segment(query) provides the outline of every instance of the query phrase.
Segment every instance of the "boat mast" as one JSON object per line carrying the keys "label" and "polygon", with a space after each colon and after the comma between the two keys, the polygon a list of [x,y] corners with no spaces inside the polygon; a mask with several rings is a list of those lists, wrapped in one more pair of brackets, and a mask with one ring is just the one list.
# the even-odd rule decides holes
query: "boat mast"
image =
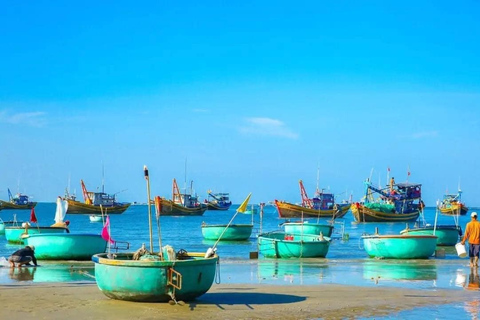
{"label": "boat mast", "polygon": [[[150,186],[148,169],[146,165],[144,165],[144,176],[146,181],[147,187],[147,192],[148,216],[149,226],[150,246],[150,252],[153,253],[153,237],[152,224],[151,209],[150,190]],[[161,247],[160,250],[161,252]]]}

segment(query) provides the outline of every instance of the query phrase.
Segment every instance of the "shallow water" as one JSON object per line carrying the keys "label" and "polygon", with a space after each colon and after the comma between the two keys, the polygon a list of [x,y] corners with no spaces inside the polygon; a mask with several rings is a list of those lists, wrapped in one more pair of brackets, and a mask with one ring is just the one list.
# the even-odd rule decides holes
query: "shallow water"
{"label": "shallow water", "polygon": [[[337,220],[331,246],[327,258],[291,260],[266,259],[260,256],[258,260],[249,260],[249,253],[257,251],[256,234],[262,231],[271,231],[280,229],[279,224],[285,221],[279,218],[275,207],[266,207],[261,226],[259,215],[237,215],[233,223],[249,223],[254,219],[254,233],[248,241],[236,242],[219,242],[218,253],[220,257],[220,279],[222,283],[260,283],[286,285],[300,285],[341,284],[359,286],[374,286],[397,287],[426,290],[447,289],[456,290],[477,289],[480,284],[468,265],[468,259],[460,259],[457,255],[454,247],[438,247],[439,258],[432,257],[426,260],[380,260],[368,258],[362,246],[361,236],[365,233],[373,234],[377,227],[380,234],[397,234],[406,227],[406,223],[378,223],[356,224],[350,212],[345,218]],[[202,222],[209,224],[228,223],[235,213],[234,209],[227,211],[208,211],[201,217],[160,217],[162,245],[169,244],[177,250],[184,249],[192,252],[199,251],[205,252],[215,242],[203,240],[201,229]],[[31,267],[12,271],[8,268],[0,268],[0,285],[21,281],[30,282],[94,282],[93,262],[48,262],[40,261],[41,266],[37,268]],[[111,234],[115,240],[130,242],[130,252],[138,249],[144,242],[149,249],[148,214],[147,206],[131,206],[124,214],[110,216]],[[92,223],[87,215],[67,215],[71,232],[101,233],[102,223]],[[35,209],[40,226],[53,224],[55,203],[39,203]],[[438,317],[443,314],[436,309],[421,308],[391,316],[394,318],[416,318],[421,316]],[[2,210],[0,216],[3,220],[11,220],[15,212],[17,220],[28,221],[31,211]],[[9,244],[2,235],[0,241],[0,257],[6,257],[22,246]],[[473,314],[465,308],[450,308],[450,312],[455,309],[455,315],[462,318],[473,318]],[[435,210],[428,207],[425,213],[427,222],[434,224]],[[453,217],[439,215],[438,224],[455,224]],[[154,219],[153,232],[154,236],[153,245],[158,251],[157,225]],[[470,216],[461,216],[460,225],[464,228]]]}

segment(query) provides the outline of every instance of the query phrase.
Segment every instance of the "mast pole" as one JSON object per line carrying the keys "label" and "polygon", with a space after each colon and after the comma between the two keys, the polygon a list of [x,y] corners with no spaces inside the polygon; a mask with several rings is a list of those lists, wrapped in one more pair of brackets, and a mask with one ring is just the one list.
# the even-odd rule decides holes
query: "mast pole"
{"label": "mast pole", "polygon": [[147,194],[148,200],[147,198],[148,210],[149,232],[150,242],[150,252],[153,252],[153,238],[152,223],[151,210],[150,191],[150,186],[148,169],[146,165],[144,165],[144,176],[146,180],[147,190]]}

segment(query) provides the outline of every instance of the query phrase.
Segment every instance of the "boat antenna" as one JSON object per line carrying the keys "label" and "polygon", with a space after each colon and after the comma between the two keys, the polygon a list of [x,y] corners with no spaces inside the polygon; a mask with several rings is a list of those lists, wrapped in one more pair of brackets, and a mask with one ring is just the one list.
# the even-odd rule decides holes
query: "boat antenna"
{"label": "boat antenna", "polygon": [[148,169],[146,165],[144,165],[144,175],[146,182],[147,188],[147,192],[148,216],[149,226],[150,246],[150,252],[153,252],[153,236],[152,227],[151,208],[150,193],[150,189],[149,174]]}
{"label": "boat antenna", "polygon": [[104,168],[104,164],[102,160],[102,193],[104,193],[104,175],[105,171]]}

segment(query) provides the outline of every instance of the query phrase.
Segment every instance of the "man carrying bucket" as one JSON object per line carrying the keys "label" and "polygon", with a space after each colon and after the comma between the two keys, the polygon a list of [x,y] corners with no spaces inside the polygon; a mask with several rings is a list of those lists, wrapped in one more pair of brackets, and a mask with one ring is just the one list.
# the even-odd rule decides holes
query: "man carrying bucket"
{"label": "man carrying bucket", "polygon": [[468,239],[469,245],[470,267],[478,267],[478,263],[480,251],[480,223],[477,219],[477,213],[472,211],[471,216],[471,222],[467,223],[464,236],[461,242],[463,246]]}

